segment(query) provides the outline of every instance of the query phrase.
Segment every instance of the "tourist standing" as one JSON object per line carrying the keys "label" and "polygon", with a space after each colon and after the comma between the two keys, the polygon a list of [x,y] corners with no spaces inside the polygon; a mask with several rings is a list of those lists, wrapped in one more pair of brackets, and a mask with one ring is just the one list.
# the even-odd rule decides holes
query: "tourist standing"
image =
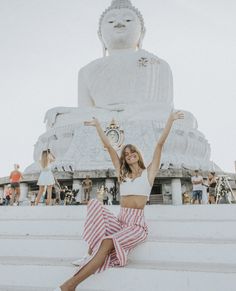
{"label": "tourist standing", "polygon": [[217,178],[215,174],[215,172],[210,172],[208,175],[208,179],[207,181],[209,189],[208,191],[209,197],[209,204],[215,204],[216,202],[216,192]]}
{"label": "tourist standing", "polygon": [[0,205],[2,206],[4,203],[4,193],[2,192],[0,192]]}
{"label": "tourist standing", "polygon": [[92,188],[92,179],[91,181],[90,176],[87,175],[85,180],[82,181],[82,185],[84,193],[84,201],[87,202],[90,200],[90,195]]}
{"label": "tourist standing", "polygon": [[57,195],[55,187],[53,185],[52,189],[51,200],[51,204],[54,205],[56,204],[56,200],[57,196],[56,198]]}
{"label": "tourist standing", "polygon": [[46,205],[51,205],[52,188],[55,183],[55,180],[50,166],[53,161],[55,161],[55,157],[54,156],[50,151],[50,149],[49,149],[42,152],[40,163],[41,167],[41,171],[37,184],[39,187],[39,191],[35,201],[35,205],[37,206],[41,198],[42,194],[46,192],[47,190],[47,194]]}
{"label": "tourist standing", "polygon": [[11,193],[12,191],[10,183],[5,189],[4,192],[5,204],[7,207],[10,203],[11,199]]}
{"label": "tourist standing", "polygon": [[104,185],[100,185],[102,186],[99,188],[98,187],[97,194],[97,200],[104,204],[105,196],[105,190]]}
{"label": "tourist standing", "polygon": [[65,205],[65,187],[63,187],[65,186],[61,187],[60,192],[60,205]]}
{"label": "tourist standing", "polygon": [[20,166],[17,164],[14,165],[14,169],[10,174],[10,178],[9,178],[11,185],[11,190],[12,188],[11,195],[11,200],[10,204],[13,205],[19,205],[20,191],[20,182],[23,178],[22,174],[19,170]]}
{"label": "tourist standing", "polygon": [[112,205],[113,197],[113,196],[109,190],[108,189],[109,188],[105,188],[107,189],[107,202],[108,205]]}
{"label": "tourist standing", "polygon": [[108,189],[106,186],[104,189],[103,201],[103,205],[108,205]]}
{"label": "tourist standing", "polygon": [[202,203],[202,199],[203,185],[203,177],[200,175],[198,170],[195,170],[194,173],[195,173],[194,176],[192,176],[191,180],[193,185],[193,189],[192,193],[193,199],[193,203],[194,205],[197,200],[200,205]]}
{"label": "tourist standing", "polygon": [[31,206],[34,206],[35,205],[36,193],[32,192],[30,196],[30,200]]}

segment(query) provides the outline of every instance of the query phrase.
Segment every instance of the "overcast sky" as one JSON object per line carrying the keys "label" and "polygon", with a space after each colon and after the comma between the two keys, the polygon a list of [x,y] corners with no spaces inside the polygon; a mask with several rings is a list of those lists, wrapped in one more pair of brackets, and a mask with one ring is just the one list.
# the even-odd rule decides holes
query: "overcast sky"
{"label": "overcast sky", "polygon": [[[8,175],[14,163],[19,163],[22,170],[33,162],[33,147],[39,136],[46,130],[42,120],[47,109],[57,106],[77,106],[77,73],[80,68],[93,60],[102,56],[101,46],[97,36],[97,30],[98,20],[101,14],[110,3],[110,0],[0,0],[0,122],[1,130],[0,177]],[[173,71],[174,81],[175,107],[192,112],[198,120],[199,128],[205,135],[211,145],[212,153],[212,159],[225,171],[233,172],[236,153],[235,107],[236,103],[236,0],[133,0],[133,4],[140,9],[144,17],[147,30],[143,48],[157,55],[169,63]]]}

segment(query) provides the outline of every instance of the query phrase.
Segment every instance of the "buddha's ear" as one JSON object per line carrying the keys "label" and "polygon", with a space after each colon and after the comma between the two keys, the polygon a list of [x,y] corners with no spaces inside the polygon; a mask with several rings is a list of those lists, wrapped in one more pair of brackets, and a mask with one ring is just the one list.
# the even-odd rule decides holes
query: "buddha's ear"
{"label": "buddha's ear", "polygon": [[102,45],[103,55],[104,58],[107,54],[107,49],[104,42],[100,31],[98,31],[98,37]]}
{"label": "buddha's ear", "polygon": [[137,48],[140,49],[142,48],[143,40],[145,36],[146,32],[146,30],[144,27],[143,30],[141,32],[140,38],[137,45]]}

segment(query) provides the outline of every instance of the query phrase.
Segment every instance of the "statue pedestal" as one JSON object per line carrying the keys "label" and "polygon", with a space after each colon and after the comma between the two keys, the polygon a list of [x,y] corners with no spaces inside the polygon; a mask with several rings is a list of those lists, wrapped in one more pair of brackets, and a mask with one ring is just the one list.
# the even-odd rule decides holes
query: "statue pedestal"
{"label": "statue pedestal", "polygon": [[179,179],[172,179],[171,181],[172,197],[172,204],[175,205],[182,205],[182,193],[181,180]]}
{"label": "statue pedestal", "polygon": [[19,201],[21,202],[28,201],[28,196],[27,198],[29,187],[27,183],[20,183],[20,196]]}
{"label": "statue pedestal", "polygon": [[[69,123],[68,116],[62,114],[59,124],[56,123],[54,127],[41,136],[36,144],[34,153],[35,161],[39,161],[42,150],[49,147],[57,159],[53,166],[61,172],[63,168],[67,171],[75,170],[79,171],[96,169],[101,170],[113,168],[109,155],[104,149],[98,138],[95,127],[85,127],[82,122],[78,123],[72,123],[66,126],[61,124],[64,117]],[[182,168],[182,166],[192,169],[199,169],[208,170],[211,168],[210,155],[210,146],[201,132],[194,128],[194,118],[190,119],[191,115],[186,113],[186,119],[175,122],[163,150],[161,163],[170,164],[177,168]],[[134,144],[139,148],[143,156],[146,165],[148,165],[151,161],[157,141],[161,134],[166,123],[166,119],[159,119],[158,113],[156,119],[152,116],[147,116],[146,119],[139,119],[138,113],[136,120],[125,119],[124,114],[117,114],[110,112],[107,116],[104,110],[102,116],[95,115],[101,121],[101,125],[104,130],[108,127],[115,114],[115,120],[124,132],[124,144]],[[39,164],[36,162],[26,169],[25,173],[39,172]],[[156,108],[153,108],[154,113]]]}

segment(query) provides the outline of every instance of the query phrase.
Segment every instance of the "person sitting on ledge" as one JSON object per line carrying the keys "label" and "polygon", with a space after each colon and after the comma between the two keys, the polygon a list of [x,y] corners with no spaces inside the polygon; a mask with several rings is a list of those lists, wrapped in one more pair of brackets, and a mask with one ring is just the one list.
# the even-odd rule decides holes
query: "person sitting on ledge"
{"label": "person sitting on ledge", "polygon": [[171,113],[164,129],[156,145],[152,161],[148,167],[145,167],[142,156],[139,151],[134,145],[128,144],[122,150],[120,158],[112,146],[100,125],[99,121],[95,118],[91,121],[83,123],[87,126],[94,126],[104,146],[107,150],[109,154],[115,169],[117,178],[120,185],[120,194],[121,198],[120,203],[121,207],[118,217],[115,216],[97,200],[93,199],[88,203],[88,209],[83,236],[89,247],[89,255],[81,265],[75,275],[64,283],[54,291],[74,291],[79,284],[94,273],[103,271],[110,267],[118,266],[122,267],[127,264],[127,257],[129,252],[138,245],[146,240],[148,232],[148,228],[144,216],[144,209],[160,166],[161,155],[164,144],[169,134],[174,121],[178,119],[184,119],[183,113],[178,111]]}

